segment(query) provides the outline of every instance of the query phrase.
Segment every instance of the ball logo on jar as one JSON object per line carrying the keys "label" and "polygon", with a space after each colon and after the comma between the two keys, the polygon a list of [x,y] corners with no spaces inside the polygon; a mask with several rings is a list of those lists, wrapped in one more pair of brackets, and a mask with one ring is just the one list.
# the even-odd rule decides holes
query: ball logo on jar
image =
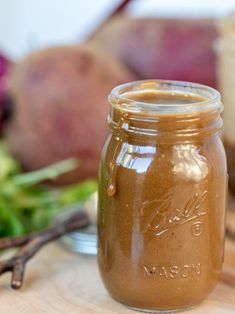
{"label": "ball logo on jar", "polygon": [[163,235],[172,229],[178,226],[183,225],[190,222],[193,222],[191,228],[191,234],[194,236],[200,236],[203,232],[203,223],[197,219],[207,214],[207,211],[202,208],[205,201],[207,197],[208,193],[206,190],[201,193],[196,193],[187,200],[183,206],[179,207],[174,205],[173,198],[171,194],[166,195],[163,199],[159,200],[149,201],[145,202],[141,208],[140,212],[141,222],[141,230],[144,234],[149,231],[154,235],[158,237]]}

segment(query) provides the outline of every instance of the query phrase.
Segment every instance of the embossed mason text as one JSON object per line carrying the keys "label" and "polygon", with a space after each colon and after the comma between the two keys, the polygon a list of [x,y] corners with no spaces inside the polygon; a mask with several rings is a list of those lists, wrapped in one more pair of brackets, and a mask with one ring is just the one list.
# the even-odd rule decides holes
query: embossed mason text
{"label": "embossed mason text", "polygon": [[200,263],[196,263],[194,264],[173,265],[169,266],[157,266],[159,265],[151,266],[143,266],[144,272],[145,275],[153,279],[162,278],[176,279],[177,278],[186,278],[194,276],[200,276],[201,274],[201,265]]}

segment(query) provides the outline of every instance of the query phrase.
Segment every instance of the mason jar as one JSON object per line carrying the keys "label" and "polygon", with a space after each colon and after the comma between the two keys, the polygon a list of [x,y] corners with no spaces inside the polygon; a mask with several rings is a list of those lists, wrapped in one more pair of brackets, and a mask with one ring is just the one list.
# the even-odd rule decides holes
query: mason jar
{"label": "mason jar", "polygon": [[107,290],[114,299],[132,308],[144,311],[177,310],[194,306],[203,300],[216,285],[221,270],[223,259],[225,224],[225,203],[227,174],[225,152],[220,138],[222,105],[219,92],[209,87],[193,83],[176,81],[148,80],[124,84],[113,89],[109,98],[111,109],[108,119],[110,133],[102,151],[99,178],[98,227],[98,258],[100,274]]}

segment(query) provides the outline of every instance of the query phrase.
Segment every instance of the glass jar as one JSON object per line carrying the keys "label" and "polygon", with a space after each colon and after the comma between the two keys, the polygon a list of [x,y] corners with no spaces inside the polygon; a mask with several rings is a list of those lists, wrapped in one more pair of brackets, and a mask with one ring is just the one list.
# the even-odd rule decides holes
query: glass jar
{"label": "glass jar", "polygon": [[227,16],[221,21],[220,26],[220,38],[218,42],[217,48],[218,52],[218,75],[220,88],[222,95],[225,108],[224,110],[223,117],[225,124],[223,132],[223,138],[226,151],[227,155],[228,166],[229,180],[230,191],[235,195],[235,126],[234,122],[235,112],[235,91],[234,87],[235,81],[235,13],[234,13]]}
{"label": "glass jar", "polygon": [[144,311],[177,310],[190,307],[202,301],[211,291],[217,283],[223,260],[225,218],[226,173],[226,161],[224,149],[219,134],[222,124],[220,94],[214,89],[198,84],[176,81],[165,81],[151,80],[124,84],[113,89],[109,98],[112,110],[108,119],[111,132],[102,150],[99,178],[98,225],[98,258],[100,274],[108,291],[113,298],[130,307]]}

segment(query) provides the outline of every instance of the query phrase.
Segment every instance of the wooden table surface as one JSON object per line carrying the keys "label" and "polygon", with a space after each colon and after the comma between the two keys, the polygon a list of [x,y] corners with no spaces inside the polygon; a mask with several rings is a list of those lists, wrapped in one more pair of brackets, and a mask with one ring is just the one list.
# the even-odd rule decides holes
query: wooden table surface
{"label": "wooden table surface", "polygon": [[[99,276],[95,257],[82,256],[68,252],[61,248],[58,243],[53,243],[41,250],[29,263],[26,271],[25,282],[23,288],[17,292],[9,288],[10,274],[6,274],[0,278],[0,289],[1,293],[0,304],[0,314],[41,314],[46,313],[50,314],[59,313],[68,314],[73,313],[84,314],[90,313],[101,314],[116,313],[131,314],[136,312],[130,310],[118,303],[112,300],[108,295],[102,284]],[[226,242],[226,249],[223,278],[208,299],[202,303],[199,307],[184,313],[201,314],[216,314],[235,313],[235,243],[228,239]]]}

